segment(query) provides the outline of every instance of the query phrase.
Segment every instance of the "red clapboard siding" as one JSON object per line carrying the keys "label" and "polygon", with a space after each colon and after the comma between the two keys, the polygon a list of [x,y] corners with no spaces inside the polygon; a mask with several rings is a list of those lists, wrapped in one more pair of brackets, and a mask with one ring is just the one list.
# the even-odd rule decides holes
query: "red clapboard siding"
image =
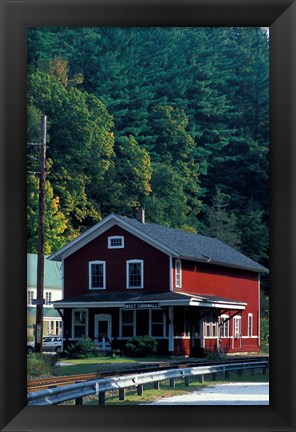
{"label": "red clapboard siding", "polygon": [[[144,260],[144,290],[154,292],[165,291],[169,290],[169,257],[157,249],[131,234],[118,226],[114,226],[65,259],[64,266],[64,297],[74,296],[91,292],[88,288],[88,262],[97,260],[106,261],[106,291],[122,291],[126,290],[126,261],[132,259],[139,259]],[[118,236],[124,236],[124,249],[108,249],[108,236]]]}
{"label": "red clapboard siding", "polygon": [[[256,273],[239,269],[235,269],[219,266],[182,260],[182,289],[175,288],[175,291],[181,292],[212,295],[240,301],[248,303],[244,312],[245,318],[249,312],[253,314],[253,330],[254,334],[258,334],[258,307],[259,303],[258,294],[258,274]],[[243,334],[247,334],[247,319],[242,320],[242,330]]]}

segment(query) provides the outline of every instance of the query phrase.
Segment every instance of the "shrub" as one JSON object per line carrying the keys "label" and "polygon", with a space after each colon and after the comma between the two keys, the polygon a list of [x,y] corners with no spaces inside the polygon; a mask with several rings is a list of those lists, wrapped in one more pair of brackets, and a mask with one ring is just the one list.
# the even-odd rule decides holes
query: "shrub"
{"label": "shrub", "polygon": [[137,336],[133,338],[126,343],[125,348],[126,354],[131,356],[132,357],[147,357],[147,356],[155,354],[157,351],[157,341],[152,337],[147,335],[145,336]]}
{"label": "shrub", "polygon": [[97,347],[93,341],[89,338],[84,338],[73,344],[71,345],[67,351],[69,360],[70,359],[79,359],[95,357],[99,356],[99,352]]}
{"label": "shrub", "polygon": [[32,353],[34,354],[30,354],[27,358],[27,374],[30,376],[38,377],[39,376],[45,376],[52,375],[53,373],[53,366],[51,356],[46,355],[39,353]]}
{"label": "shrub", "polygon": [[266,353],[270,352],[269,351],[269,320],[266,318],[262,318],[260,322],[260,338],[261,352]]}

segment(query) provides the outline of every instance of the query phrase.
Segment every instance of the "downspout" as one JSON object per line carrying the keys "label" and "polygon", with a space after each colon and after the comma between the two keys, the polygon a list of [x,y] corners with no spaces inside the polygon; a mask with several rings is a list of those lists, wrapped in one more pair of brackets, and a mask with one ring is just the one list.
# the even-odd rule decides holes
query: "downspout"
{"label": "downspout", "polygon": [[260,350],[260,317],[261,319],[260,314],[261,303],[260,294],[260,273],[258,273],[258,333],[258,346]]}
{"label": "downspout", "polygon": [[173,291],[173,263],[172,256],[169,256],[169,290],[172,291]]}

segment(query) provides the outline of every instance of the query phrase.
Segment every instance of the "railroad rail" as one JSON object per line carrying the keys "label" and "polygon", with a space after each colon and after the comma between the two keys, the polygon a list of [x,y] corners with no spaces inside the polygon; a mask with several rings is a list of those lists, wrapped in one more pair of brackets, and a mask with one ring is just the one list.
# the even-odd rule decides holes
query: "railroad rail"
{"label": "railroad rail", "polygon": [[[152,372],[156,370],[158,371],[169,370],[176,368],[188,368],[196,366],[207,366],[216,365],[219,363],[212,361],[206,361],[199,359],[191,360],[183,359],[182,360],[165,362],[149,363],[140,367],[125,368],[125,369],[115,371],[81,374],[76,374],[65,376],[57,376],[38,379],[32,379],[27,381],[27,392],[33,392],[61,386],[64,386],[82,382],[125,375],[138,374],[145,372]],[[267,356],[246,357],[236,356],[237,357],[228,358],[219,362],[224,365],[233,364],[240,362],[256,362],[264,360],[269,360]]]}
{"label": "railroad rail", "polygon": [[252,370],[261,367],[264,374],[268,367],[268,360],[261,360],[261,361],[221,363],[216,365],[198,366],[187,368],[179,368],[169,369],[162,371],[157,371],[126,375],[87,381],[39,391],[27,394],[28,405],[57,405],[70,400],[75,400],[77,405],[83,405],[83,397],[96,394],[98,397],[98,403],[101,405],[105,404],[106,392],[117,390],[119,391],[119,399],[124,401],[126,388],[136,388],[138,395],[143,394],[144,384],[154,383],[154,389],[159,389],[159,383],[164,380],[170,380],[170,384],[173,388],[175,379],[181,378],[185,378],[185,385],[189,385],[189,378],[198,377],[199,381],[203,382],[204,375],[211,374],[213,379],[216,379],[216,373],[224,373],[226,380],[229,376],[229,372],[234,371],[242,372],[244,370]]}

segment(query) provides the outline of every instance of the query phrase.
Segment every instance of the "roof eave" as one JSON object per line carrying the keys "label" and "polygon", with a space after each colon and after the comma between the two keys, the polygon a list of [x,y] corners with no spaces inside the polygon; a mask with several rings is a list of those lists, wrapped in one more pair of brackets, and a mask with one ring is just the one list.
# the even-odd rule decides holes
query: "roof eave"
{"label": "roof eave", "polygon": [[269,270],[266,268],[262,266],[261,267],[260,265],[261,269],[259,269],[252,267],[238,265],[231,263],[227,263],[210,259],[204,259],[198,258],[191,256],[185,256],[183,255],[179,258],[185,260],[198,262],[207,264],[233,268],[243,270],[250,271],[256,273],[264,273],[269,274]]}

